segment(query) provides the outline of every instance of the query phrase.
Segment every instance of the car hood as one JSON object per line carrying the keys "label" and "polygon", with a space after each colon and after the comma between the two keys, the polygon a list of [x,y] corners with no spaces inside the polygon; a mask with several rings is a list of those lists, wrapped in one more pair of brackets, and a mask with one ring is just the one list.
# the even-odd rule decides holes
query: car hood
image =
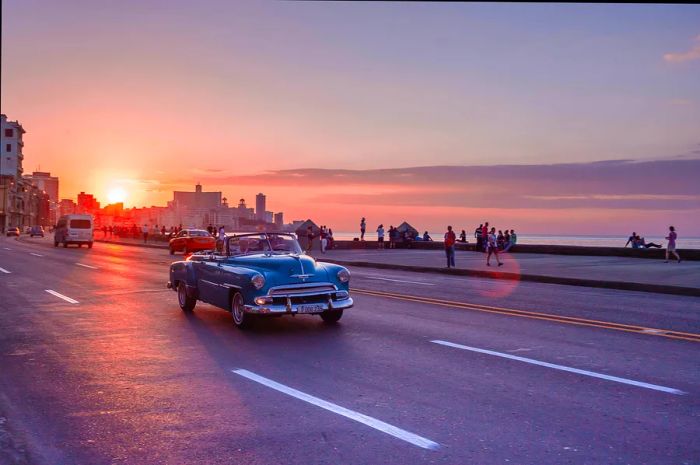
{"label": "car hood", "polygon": [[256,270],[260,272],[270,272],[279,274],[280,276],[305,275],[310,275],[321,278],[325,280],[327,277],[325,270],[317,264],[313,258],[305,255],[272,255],[257,254],[251,255],[235,257],[229,260],[229,264],[236,265]]}

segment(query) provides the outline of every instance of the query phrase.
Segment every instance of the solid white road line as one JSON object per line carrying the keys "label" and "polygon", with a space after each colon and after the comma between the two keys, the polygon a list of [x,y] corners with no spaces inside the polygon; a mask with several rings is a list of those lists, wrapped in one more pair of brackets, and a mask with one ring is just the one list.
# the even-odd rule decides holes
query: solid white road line
{"label": "solid white road line", "polygon": [[39,257],[43,257],[43,255],[36,253],[31,252],[28,254]]}
{"label": "solid white road line", "polygon": [[71,298],[57,292],[56,291],[47,289],[46,292],[64,300],[70,303],[75,304],[80,303],[76,300]]}
{"label": "solid white road line", "polygon": [[7,247],[3,247],[5,251],[6,250],[13,250],[11,248]]}
{"label": "solid white road line", "polygon": [[[431,286],[433,286],[436,284],[431,283],[415,281],[406,280],[398,279],[394,279],[376,276],[370,275],[358,275],[361,277],[386,281],[402,283],[415,284]],[[357,275],[356,272],[355,275]]]}
{"label": "solid white road line", "polygon": [[76,263],[76,265],[87,268],[92,269],[100,269],[97,267],[85,264],[80,263]]}
{"label": "solid white road line", "polygon": [[371,417],[323,400],[271,380],[244,369],[236,369],[231,371],[250,380],[251,380],[288,395],[358,422],[422,448],[434,450],[441,446],[437,443]]}
{"label": "solid white road line", "polygon": [[545,362],[523,357],[498,352],[485,349],[476,348],[441,340],[433,340],[429,342],[450,347],[470,351],[486,354],[541,366],[554,369],[607,380],[630,385],[668,393],[678,395],[687,394],[683,391],[672,388],[628,379],[589,371]]}
{"label": "solid white road line", "polygon": [[12,273],[11,272],[5,269],[0,267],[0,272],[8,274]]}

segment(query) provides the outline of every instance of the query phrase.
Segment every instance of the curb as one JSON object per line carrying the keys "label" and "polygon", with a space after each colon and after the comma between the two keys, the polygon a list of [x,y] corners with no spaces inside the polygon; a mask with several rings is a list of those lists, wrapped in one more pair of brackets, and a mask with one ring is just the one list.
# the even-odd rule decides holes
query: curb
{"label": "curb", "polygon": [[[700,297],[700,288],[678,286],[624,282],[605,281],[592,279],[573,278],[492,271],[464,269],[451,269],[411,265],[400,265],[381,263],[327,259],[324,256],[323,261],[344,266],[351,266],[380,269],[388,269],[426,273],[433,273],[494,279],[522,281],[575,286],[619,290],[644,292],[676,295]],[[169,246],[161,245],[133,243],[116,241],[94,240],[98,242],[137,247],[163,249],[167,250]]]}
{"label": "curb", "polygon": [[100,239],[94,239],[94,242],[98,242],[107,244],[111,244],[129,246],[139,247],[146,248],[163,249],[167,250],[170,248],[166,245],[148,244],[117,241],[108,240]]}
{"label": "curb", "polygon": [[452,269],[410,265],[399,265],[380,263],[347,261],[343,260],[324,259],[323,261],[340,265],[382,269],[390,269],[426,273],[437,273],[450,275],[467,276],[492,279],[511,280],[586,287],[643,292],[690,296],[700,296],[700,288],[627,282],[619,282],[590,279],[560,277],[480,270],[462,269]]}

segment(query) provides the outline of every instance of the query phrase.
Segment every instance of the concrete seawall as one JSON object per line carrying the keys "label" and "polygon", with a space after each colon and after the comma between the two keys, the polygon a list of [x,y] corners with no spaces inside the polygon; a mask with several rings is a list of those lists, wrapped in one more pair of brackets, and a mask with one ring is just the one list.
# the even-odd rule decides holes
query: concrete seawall
{"label": "concrete seawall", "polygon": [[[590,256],[612,256],[638,258],[663,259],[665,254],[665,249],[636,249],[621,247],[601,247],[579,246],[549,245],[519,244],[510,249],[509,253],[519,254],[521,253]],[[336,248],[341,250],[354,249],[377,249],[377,241],[336,241]],[[418,250],[437,250],[443,248],[443,242],[426,242],[418,241],[412,243],[411,248]],[[679,249],[678,252],[683,260],[700,260],[700,249]],[[456,245],[457,250],[474,251],[477,245],[473,243],[458,243]],[[405,244],[397,244],[397,248],[406,248]],[[388,247],[388,243],[384,244]]]}

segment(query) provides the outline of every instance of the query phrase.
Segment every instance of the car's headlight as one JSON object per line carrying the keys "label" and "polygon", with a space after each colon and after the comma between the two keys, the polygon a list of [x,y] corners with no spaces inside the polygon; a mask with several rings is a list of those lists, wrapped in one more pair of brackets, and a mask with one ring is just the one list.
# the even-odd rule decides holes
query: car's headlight
{"label": "car's headlight", "polygon": [[350,279],[350,274],[348,270],[346,269],[341,269],[343,270],[338,271],[337,276],[340,281],[344,283],[348,282]]}
{"label": "car's headlight", "polygon": [[251,282],[255,288],[259,290],[260,289],[265,285],[265,280],[264,276],[260,274],[256,274],[251,278]]}

